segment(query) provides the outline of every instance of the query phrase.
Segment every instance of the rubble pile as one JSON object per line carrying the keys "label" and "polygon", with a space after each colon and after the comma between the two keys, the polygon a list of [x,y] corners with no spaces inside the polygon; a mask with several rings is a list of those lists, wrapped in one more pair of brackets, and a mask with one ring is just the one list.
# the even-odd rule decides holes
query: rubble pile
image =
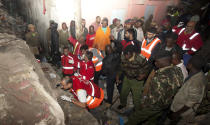
{"label": "rubble pile", "polygon": [[22,40],[13,35],[4,34],[0,33],[0,91],[0,118],[1,124],[30,125],[28,124],[45,125],[63,125],[67,124],[84,125],[82,124],[91,125],[97,125],[98,123],[96,119],[86,110],[75,106],[75,105],[64,102],[60,100],[60,96],[69,93],[55,87],[60,78],[55,72],[49,64],[39,64],[30,51],[28,46],[25,41]]}

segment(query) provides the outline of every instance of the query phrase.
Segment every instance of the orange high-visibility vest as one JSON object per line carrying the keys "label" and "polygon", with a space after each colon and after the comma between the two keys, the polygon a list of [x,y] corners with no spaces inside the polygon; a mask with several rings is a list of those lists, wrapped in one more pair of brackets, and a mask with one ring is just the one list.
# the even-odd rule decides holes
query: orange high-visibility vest
{"label": "orange high-visibility vest", "polygon": [[102,68],[102,64],[103,66],[102,60],[99,60],[99,58],[104,58],[102,54],[98,49],[95,51],[92,50],[96,48],[90,48],[89,51],[93,52],[93,56],[92,61],[93,62],[95,67],[95,71],[100,71]]}
{"label": "orange high-visibility vest", "polygon": [[156,45],[160,42],[161,42],[160,39],[156,38],[154,40],[147,45],[146,46],[147,42],[145,39],[144,39],[142,43],[141,50],[141,54],[145,57],[146,57],[147,60],[150,58],[152,51]]}

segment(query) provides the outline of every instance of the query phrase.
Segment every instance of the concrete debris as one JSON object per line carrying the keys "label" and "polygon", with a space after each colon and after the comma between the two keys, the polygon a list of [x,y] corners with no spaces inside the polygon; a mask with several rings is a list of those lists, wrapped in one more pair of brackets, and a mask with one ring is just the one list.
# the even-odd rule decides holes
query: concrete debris
{"label": "concrete debris", "polygon": [[[56,83],[59,82],[60,78],[49,64],[39,64],[36,60],[26,44],[26,42],[14,36],[0,33],[0,91],[0,124],[7,125],[13,124],[16,125],[63,125],[67,124],[78,125],[98,125],[97,121],[87,110],[79,108],[72,104],[59,100],[60,95],[68,94],[69,93],[55,87]],[[41,68],[49,69],[46,71]],[[50,73],[52,77],[51,79]]]}

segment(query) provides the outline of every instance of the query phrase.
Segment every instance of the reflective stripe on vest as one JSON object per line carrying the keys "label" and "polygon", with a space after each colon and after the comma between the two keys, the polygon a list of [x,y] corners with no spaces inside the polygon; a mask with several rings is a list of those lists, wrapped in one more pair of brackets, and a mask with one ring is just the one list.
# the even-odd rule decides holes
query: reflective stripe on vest
{"label": "reflective stripe on vest", "polygon": [[98,62],[98,58],[95,56],[93,56],[92,61],[94,64]]}
{"label": "reflective stripe on vest", "polygon": [[188,48],[186,48],[186,44],[183,44],[182,49],[185,50],[191,50]]}
{"label": "reflective stripe on vest", "polygon": [[200,34],[198,33],[194,33],[189,39],[191,40],[198,35]]}
{"label": "reflective stripe on vest", "polygon": [[100,71],[102,68],[102,63],[103,65],[102,61],[100,62],[95,66],[95,70],[98,71]]}
{"label": "reflective stripe on vest", "polygon": [[76,49],[79,43],[77,41],[76,44],[74,48],[73,54],[75,54]]}
{"label": "reflective stripe on vest", "polygon": [[172,32],[175,32],[177,30],[173,29],[172,28]]}
{"label": "reflective stripe on vest", "polygon": [[156,45],[160,42],[160,39],[156,38],[155,38],[152,42],[147,45],[146,44],[147,41],[144,39],[142,43],[141,49],[141,53],[145,58],[146,56],[147,60],[150,58],[152,51],[152,50],[155,46]]}
{"label": "reflective stripe on vest", "polygon": [[194,52],[198,51],[193,47],[190,49]]}
{"label": "reflective stripe on vest", "polygon": [[186,28],[182,28],[179,33],[178,35],[180,35],[185,29]]}
{"label": "reflective stripe on vest", "polygon": [[74,69],[74,67],[61,67],[64,69]]}

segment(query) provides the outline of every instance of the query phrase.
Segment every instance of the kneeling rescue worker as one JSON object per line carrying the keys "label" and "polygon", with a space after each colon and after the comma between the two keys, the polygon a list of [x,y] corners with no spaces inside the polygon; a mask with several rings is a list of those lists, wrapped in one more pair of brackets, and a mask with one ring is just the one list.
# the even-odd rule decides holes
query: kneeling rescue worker
{"label": "kneeling rescue worker", "polygon": [[104,98],[104,93],[102,89],[100,88],[95,84],[89,81],[88,82],[90,83],[85,82],[78,77],[76,76],[69,77],[67,76],[66,78],[65,76],[61,82],[61,84],[63,89],[68,90],[74,95],[74,98],[65,96],[66,95],[61,96],[61,99],[67,101],[71,102],[80,107],[84,108],[93,109],[99,106],[102,102]]}

